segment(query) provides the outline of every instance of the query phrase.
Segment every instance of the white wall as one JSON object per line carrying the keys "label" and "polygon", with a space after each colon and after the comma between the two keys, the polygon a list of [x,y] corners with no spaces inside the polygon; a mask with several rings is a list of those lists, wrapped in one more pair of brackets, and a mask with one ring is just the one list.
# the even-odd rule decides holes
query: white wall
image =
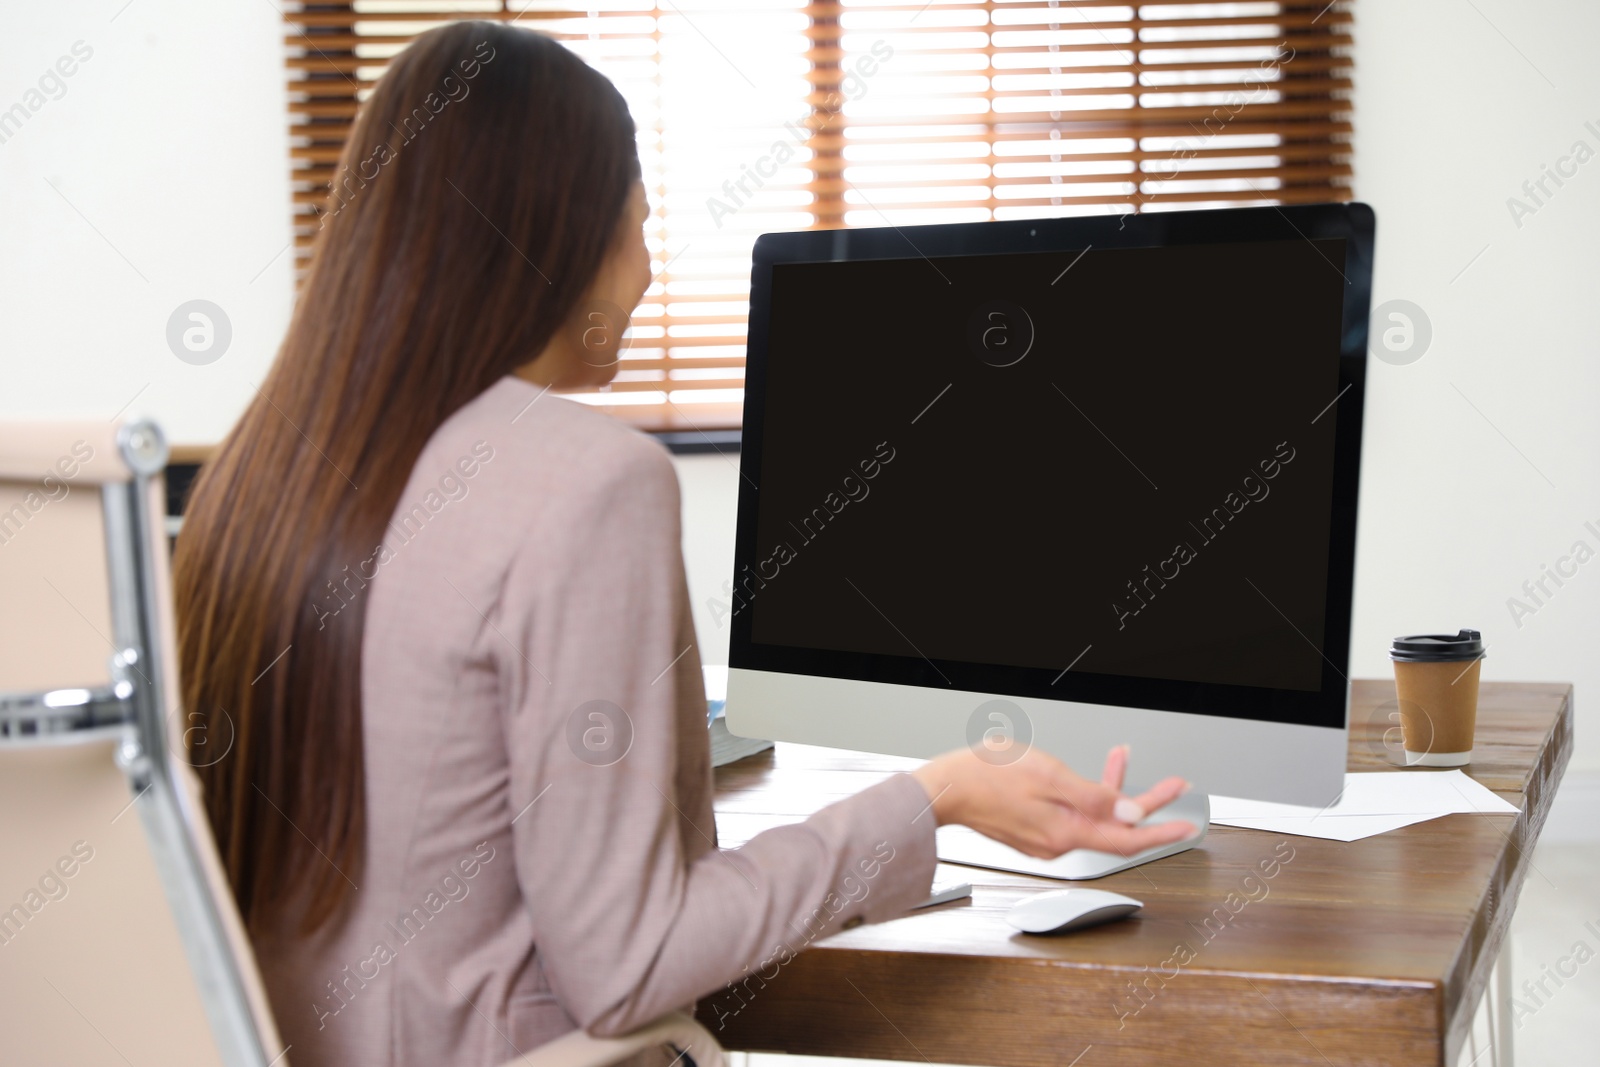
{"label": "white wall", "polygon": [[[1600,522],[1600,371],[1593,319],[1600,279],[1600,158],[1589,162],[1518,228],[1505,202],[1581,139],[1600,152],[1599,66],[1600,10],[1580,0],[1367,2],[1356,5],[1356,191],[1379,211],[1378,301],[1401,297],[1422,306],[1433,323],[1432,348],[1410,366],[1372,363],[1355,632],[1355,674],[1387,675],[1386,640],[1399,632],[1478,626],[1490,639],[1486,679],[1574,680],[1583,695],[1600,690],[1600,560],[1585,566],[1517,628],[1505,603],[1581,538],[1600,551],[1584,521]],[[109,418],[124,406],[161,417],[177,441],[213,441],[231,422],[270,358],[286,325],[291,293],[281,24],[271,4],[109,0],[94,3],[9,5],[0,24],[0,111],[21,99],[43,71],[81,39],[95,54],[0,149],[0,324],[0,414],[69,414]],[[720,456],[683,457],[687,555],[705,660],[725,661],[727,632],[707,605],[729,575],[737,473]],[[198,296],[220,304],[233,322],[232,348],[213,365],[180,362],[166,347],[166,319],[178,304]],[[1599,718],[1580,700],[1578,767],[1600,773]]]}
{"label": "white wall", "polygon": [[1405,366],[1371,363],[1353,669],[1363,677],[1386,674],[1385,641],[1396,633],[1478,627],[1489,641],[1484,679],[1561,680],[1577,683],[1578,749],[1572,768],[1600,771],[1600,719],[1593,704],[1600,687],[1600,561],[1590,562],[1517,626],[1506,603],[1581,538],[1600,553],[1600,537],[1583,529],[1588,520],[1600,531],[1600,341],[1594,317],[1600,290],[1600,157],[1588,162],[1518,227],[1506,203],[1581,140],[1600,154],[1600,7],[1582,0],[1474,0],[1410,0],[1356,4],[1356,192],[1376,208],[1379,224],[1375,303],[1402,297],[1422,307],[1433,323],[1433,345],[1420,360]]}
{"label": "white wall", "polygon": [[[270,361],[287,324],[292,290],[282,21],[272,4],[207,0],[99,0],[92,2],[7,4],[0,16],[0,114],[15,104],[42,103],[0,147],[0,415],[58,415],[110,419],[126,406],[126,415],[158,415],[174,441],[213,442],[229,427]],[[218,361],[202,367],[183,362],[167,347],[167,320],[177,306],[198,297],[219,305],[231,321],[232,341]],[[93,54],[68,78],[58,99],[27,93],[78,42]]]}
{"label": "white wall", "polygon": [[730,581],[733,573],[734,536],[739,478],[736,455],[731,457],[713,454],[677,456],[675,462],[681,486],[684,530],[684,554],[702,663],[727,664],[728,658],[730,605],[723,591],[723,583]]}

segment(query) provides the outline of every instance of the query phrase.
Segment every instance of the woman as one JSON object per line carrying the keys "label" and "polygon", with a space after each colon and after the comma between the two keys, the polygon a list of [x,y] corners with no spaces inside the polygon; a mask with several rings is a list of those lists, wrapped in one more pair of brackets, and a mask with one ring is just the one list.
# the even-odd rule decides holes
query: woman
{"label": "woman", "polygon": [[936,823],[961,822],[1039,856],[1086,844],[1129,851],[1180,838],[1188,826],[1130,827],[1183,788],[1173,779],[1135,801],[1119,796],[1125,750],[1114,750],[1099,784],[1036,752],[1002,768],[957,751],[727,853],[716,850],[703,693],[679,546],[679,498],[670,459],[652,440],[547,390],[603,383],[615,372],[616,337],[597,329],[597,309],[635,308],[651,277],[641,229],[648,213],[630,116],[613,85],[549,38],[491,23],[459,23],[424,34],[395,60],[357,119],[300,302],[275,367],[193,492],[176,562],[186,705],[233,747],[202,770],[213,828],[295,1064],[498,1064],[580,1025],[600,1034],[623,1033],[841,925],[896,917],[928,894]]}

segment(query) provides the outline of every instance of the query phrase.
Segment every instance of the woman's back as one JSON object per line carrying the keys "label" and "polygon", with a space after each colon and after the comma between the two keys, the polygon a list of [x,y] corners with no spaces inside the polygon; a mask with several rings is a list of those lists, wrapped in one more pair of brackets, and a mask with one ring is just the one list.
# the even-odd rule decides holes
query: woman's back
{"label": "woman's back", "polygon": [[603,415],[508,377],[450,419],[424,449],[379,551],[351,563],[345,587],[318,604],[324,627],[335,627],[366,598],[362,677],[368,825],[364,866],[346,918],[309,940],[287,929],[257,941],[270,995],[296,1064],[499,1064],[580,1024],[622,1031],[679,1006],[748,966],[799,951],[810,939],[804,920],[829,893],[862,917],[894,915],[925,893],[932,866],[932,820],[913,821],[928,801],[913,779],[898,776],[836,814],[768,835],[740,854],[716,854],[703,692],[679,548],[679,495],[669,457],[657,444]]}
{"label": "woman's back", "polygon": [[[562,788],[561,777],[595,770],[572,757],[561,732],[565,700],[628,696],[610,687],[644,671],[645,663],[596,662],[573,628],[602,592],[582,582],[589,572],[661,567],[661,581],[633,591],[635,617],[682,617],[684,624],[640,631],[642,643],[618,651],[661,658],[660,672],[683,646],[664,650],[689,631],[685,597],[668,558],[630,559],[635,552],[659,558],[676,552],[677,506],[670,461],[655,443],[580,405],[548,396],[509,377],[449,419],[424,449],[378,552],[350,563],[341,589],[328,590],[316,608],[323,628],[347,625],[354,610],[366,610],[362,673],[368,835],[360,888],[350,893],[350,917],[327,935],[300,942],[289,932],[261,943],[262,965],[296,1063],[501,1063],[574,1025],[553,999],[535,958],[533,923],[518,885],[511,824],[545,824],[523,809],[538,792],[553,827],[582,821],[568,806],[580,790]],[[687,711],[696,701],[698,658],[692,650],[660,678],[652,743],[673,735],[676,697]],[[688,760],[677,801],[710,825],[707,765]],[[547,841],[552,853],[529,860],[555,868],[564,862],[559,841]],[[658,829],[624,822],[610,831],[619,836]],[[617,538],[605,544],[608,518]]]}

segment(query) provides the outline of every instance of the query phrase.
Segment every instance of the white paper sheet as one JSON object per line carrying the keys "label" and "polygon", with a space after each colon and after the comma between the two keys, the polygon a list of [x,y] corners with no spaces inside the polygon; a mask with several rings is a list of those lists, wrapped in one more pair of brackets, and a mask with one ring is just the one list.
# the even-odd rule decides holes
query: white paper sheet
{"label": "white paper sheet", "polygon": [[1211,796],[1211,823],[1216,824],[1349,842],[1454,813],[1516,813],[1515,807],[1457,769],[1447,771],[1419,770],[1346,774],[1344,791],[1337,803],[1321,808],[1282,804],[1219,796]]}

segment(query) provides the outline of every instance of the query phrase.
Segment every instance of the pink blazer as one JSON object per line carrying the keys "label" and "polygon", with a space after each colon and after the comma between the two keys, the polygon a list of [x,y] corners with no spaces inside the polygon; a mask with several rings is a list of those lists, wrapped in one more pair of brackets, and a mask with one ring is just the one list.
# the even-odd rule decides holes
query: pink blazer
{"label": "pink blazer", "polygon": [[934,819],[920,784],[903,774],[729,852],[717,849],[703,689],[680,549],[680,503],[673,463],[659,444],[602,414],[507,377],[452,417],[426,445],[383,540],[367,558],[350,560],[342,583],[311,607],[326,628],[366,611],[362,671],[368,831],[365,862],[344,921],[309,941],[279,931],[257,937],[257,951],[278,1022],[295,1067],[498,1065],[580,1025],[600,1035],[627,1031],[753,973],[768,976],[812,942],[848,924],[894,918],[927,896],[934,865]]}

